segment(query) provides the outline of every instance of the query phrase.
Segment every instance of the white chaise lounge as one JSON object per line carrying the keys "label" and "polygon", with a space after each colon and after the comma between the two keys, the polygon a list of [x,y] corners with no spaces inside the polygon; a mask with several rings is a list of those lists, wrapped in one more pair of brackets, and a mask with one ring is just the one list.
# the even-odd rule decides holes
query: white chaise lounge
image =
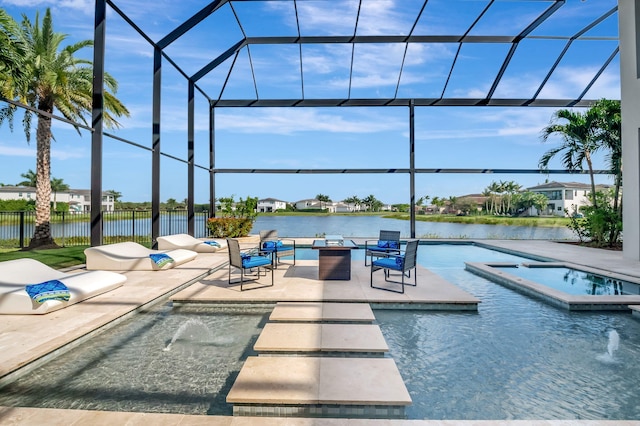
{"label": "white chaise lounge", "polygon": [[[199,253],[212,253],[221,250],[226,249],[227,245],[225,240],[200,240],[188,234],[174,234],[172,235],[162,236],[157,238],[158,249],[162,250],[183,249],[195,251]],[[217,243],[217,246],[211,243],[213,242]]]}
{"label": "white chaise lounge", "polygon": [[[147,271],[169,269],[193,260],[197,257],[197,252],[183,249],[167,250],[155,250],[149,249],[135,242],[124,242],[112,244],[91,247],[84,250],[86,258],[86,269],[91,270],[128,271],[139,270]],[[166,264],[160,267],[151,259],[151,254],[167,254],[173,261]]]}
{"label": "white chaise lounge", "polygon": [[[0,262],[0,314],[44,314],[58,310],[122,286],[127,279],[124,275],[107,271],[86,271],[70,273],[61,272],[33,259],[19,259]],[[69,301],[57,300],[48,300],[41,303],[35,302],[29,295],[26,290],[27,285],[39,284],[51,280],[58,280],[69,289]]]}

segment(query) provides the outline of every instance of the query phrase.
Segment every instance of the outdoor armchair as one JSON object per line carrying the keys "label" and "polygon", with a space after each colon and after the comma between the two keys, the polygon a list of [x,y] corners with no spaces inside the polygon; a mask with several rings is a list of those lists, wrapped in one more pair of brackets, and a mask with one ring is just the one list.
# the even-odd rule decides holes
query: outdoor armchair
{"label": "outdoor armchair", "polygon": [[295,240],[291,239],[283,239],[278,237],[277,230],[262,230],[260,233],[260,246],[259,250],[261,254],[269,255],[272,259],[274,268],[277,268],[280,257],[293,256],[293,265],[295,265]]}
{"label": "outdoor armchair", "polygon": [[[270,257],[246,253],[241,253],[238,239],[227,238],[227,244],[229,256],[229,270],[228,281],[229,285],[240,283],[240,288],[243,292],[243,284],[248,281],[257,281],[261,275],[261,269],[265,268],[264,274],[266,277],[266,268],[268,267],[271,271],[271,284],[265,286],[273,286],[274,282],[272,261]],[[231,282],[231,269],[236,268],[240,270],[240,281]],[[246,271],[256,274],[256,278],[246,280],[245,277]]]}
{"label": "outdoor armchair", "polygon": [[365,266],[368,266],[367,258],[371,258],[372,261],[374,256],[382,257],[391,254],[400,254],[400,231],[380,230],[379,239],[377,240],[365,240]]}
{"label": "outdoor armchair", "polygon": [[[392,254],[372,261],[371,266],[371,279],[370,284],[372,288],[375,288],[398,293],[404,293],[404,285],[417,286],[417,274],[415,270],[417,257],[417,251],[419,240],[412,240],[407,243],[405,250],[400,252],[400,254]],[[399,284],[401,285],[401,289],[397,291],[394,287],[386,286],[387,287],[374,286],[373,273],[379,270],[383,270],[384,274],[385,282]],[[401,277],[401,281],[391,280],[391,271],[400,272]],[[405,277],[410,278],[412,269],[414,269],[414,283],[405,282]]]}

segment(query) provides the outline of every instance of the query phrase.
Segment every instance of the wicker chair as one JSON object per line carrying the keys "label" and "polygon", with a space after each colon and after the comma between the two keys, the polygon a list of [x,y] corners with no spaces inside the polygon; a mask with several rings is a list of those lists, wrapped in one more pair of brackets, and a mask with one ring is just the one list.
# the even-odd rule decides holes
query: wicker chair
{"label": "wicker chair", "polygon": [[[229,270],[228,281],[229,285],[240,283],[240,288],[243,292],[243,284],[248,281],[256,281],[261,275],[261,268],[269,268],[271,271],[271,284],[262,287],[273,286],[274,282],[273,274],[273,270],[271,258],[267,256],[253,255],[242,253],[237,239],[227,238],[227,243],[229,255]],[[240,281],[231,282],[231,269],[233,268],[240,269]],[[245,280],[245,271],[249,271],[256,274],[256,278],[249,280]],[[266,276],[266,269],[263,274]]]}
{"label": "wicker chair", "polygon": [[[417,286],[417,274],[415,270],[417,262],[417,251],[419,240],[412,240],[407,243],[404,253],[388,255],[386,257],[373,260],[371,264],[371,276],[370,287],[400,293],[404,293],[404,285]],[[373,277],[373,273],[379,270],[384,270],[385,282],[399,284],[401,285],[401,290],[397,290],[392,287],[384,287],[374,286]],[[390,279],[391,271],[401,272],[401,281],[393,280]],[[414,269],[414,283],[405,282],[405,277],[410,278],[412,269]]]}
{"label": "wicker chair", "polygon": [[295,240],[291,239],[283,239],[278,237],[277,230],[262,230],[260,233],[260,245],[259,249],[260,253],[271,256],[273,265],[276,269],[281,257],[293,256],[293,265],[295,265]]}
{"label": "wicker chair", "polygon": [[383,257],[392,254],[400,254],[400,231],[381,230],[379,236],[379,240],[365,240],[365,266],[368,266],[367,258],[379,257]]}

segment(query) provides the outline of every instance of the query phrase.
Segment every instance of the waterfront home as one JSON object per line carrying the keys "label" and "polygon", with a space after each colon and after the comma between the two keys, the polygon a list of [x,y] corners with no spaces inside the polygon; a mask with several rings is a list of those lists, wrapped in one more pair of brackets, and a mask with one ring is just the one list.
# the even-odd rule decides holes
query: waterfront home
{"label": "waterfront home", "polygon": [[288,203],[284,201],[272,198],[266,198],[264,199],[260,199],[257,204],[257,211],[260,213],[270,212],[274,212],[280,210],[285,210]]}
{"label": "waterfront home", "polygon": [[[546,209],[539,214],[545,215],[566,216],[565,210],[571,214],[574,212],[579,213],[582,206],[589,205],[590,203],[589,195],[591,191],[590,184],[575,182],[553,182],[527,188],[528,191],[545,195],[549,201]],[[610,189],[610,185],[597,185],[596,190]],[[532,214],[536,215],[537,211],[533,208]]]}
{"label": "waterfront home", "polygon": [[[85,213],[90,212],[91,206],[91,191],[87,189],[70,189],[51,193],[51,202],[56,203],[61,202],[69,204],[69,211],[73,213]],[[36,188],[23,186],[2,186],[0,189],[0,200],[36,200]],[[114,211],[115,201],[113,195],[109,192],[102,192],[102,207],[103,211]]]}

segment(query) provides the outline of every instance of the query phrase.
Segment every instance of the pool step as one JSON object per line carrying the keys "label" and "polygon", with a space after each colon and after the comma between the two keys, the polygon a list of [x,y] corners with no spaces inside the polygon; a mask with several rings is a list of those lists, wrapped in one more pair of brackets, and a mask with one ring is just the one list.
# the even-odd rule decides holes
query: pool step
{"label": "pool step", "polygon": [[369,303],[340,303],[306,302],[278,302],[270,316],[270,321],[287,322],[359,322],[370,323],[374,321],[375,317]]}
{"label": "pool step", "polygon": [[241,416],[300,416],[317,417],[324,416],[374,418],[404,418],[406,406],[411,404],[411,398],[394,361],[389,358],[287,357],[260,357],[248,357],[235,382],[227,396],[227,402],[233,405],[233,414]]}
{"label": "pool step", "polygon": [[268,354],[293,354],[307,355],[311,353],[320,353],[324,355],[383,356],[389,349],[387,344],[378,325],[366,324],[331,324],[309,323],[266,323],[253,348],[261,355]]}

